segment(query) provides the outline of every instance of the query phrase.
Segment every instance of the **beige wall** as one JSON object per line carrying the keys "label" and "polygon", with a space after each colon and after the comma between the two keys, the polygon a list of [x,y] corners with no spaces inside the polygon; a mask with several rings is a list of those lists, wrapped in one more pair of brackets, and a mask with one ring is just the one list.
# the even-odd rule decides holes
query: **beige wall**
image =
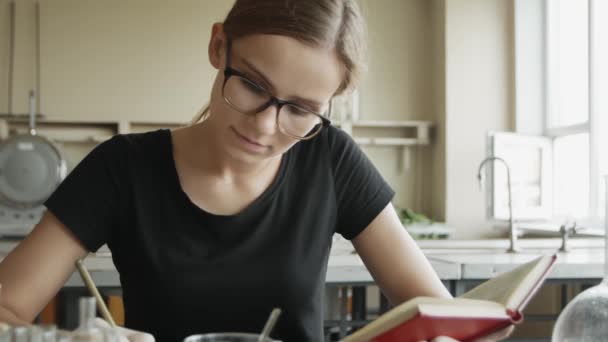
{"label": "beige wall", "polygon": [[[429,120],[436,123],[432,146],[410,149],[411,167],[404,170],[401,150],[393,147],[363,147],[370,157],[397,191],[395,205],[411,207],[457,227],[459,237],[484,236],[491,230],[483,215],[484,201],[475,181],[476,168],[484,155],[485,132],[489,129],[507,129],[511,127],[512,101],[511,61],[512,45],[512,0],[360,0],[369,27],[370,63],[369,73],[361,87],[361,118],[368,120]],[[111,120],[123,118],[142,122],[187,121],[206,101],[215,72],[208,63],[206,49],[211,23],[222,20],[233,1],[224,0],[182,0],[169,2],[157,0],[41,0],[41,112],[49,116]],[[17,0],[17,62],[15,74],[14,108],[17,113],[27,113],[27,92],[33,85],[33,10],[31,0]],[[8,0],[0,0],[0,111],[6,111],[6,81],[8,18]]]}
{"label": "beige wall", "polygon": [[478,165],[485,156],[485,136],[488,130],[508,130],[512,129],[513,107],[513,54],[512,2],[508,0],[447,0],[445,4],[446,21],[445,72],[446,92],[446,197],[445,201],[447,222],[457,228],[459,237],[476,237],[497,234],[485,219],[485,209],[484,195],[479,189],[476,177]]}
{"label": "beige wall", "polygon": [[513,17],[513,4],[511,0],[465,0],[399,1],[382,0],[362,2],[369,25],[371,54],[370,73],[362,88],[362,116],[375,118],[432,120],[436,124],[432,146],[415,150],[413,169],[399,173],[390,168],[390,159],[395,153],[385,152],[384,156],[375,151],[369,154],[400,192],[395,203],[406,205],[422,211],[439,220],[444,220],[456,229],[456,238],[492,237],[501,233],[485,217],[485,199],[477,184],[476,175],[478,165],[485,156],[485,135],[490,130],[512,130],[514,126]]}
{"label": "beige wall", "polygon": [[[41,112],[47,116],[108,118],[113,119],[126,117],[144,121],[186,121],[206,102],[214,73],[208,62],[206,51],[210,27],[213,22],[222,20],[232,2],[223,0],[183,0],[170,2],[157,0],[122,1],[118,0],[99,1],[91,0],[41,0]],[[33,43],[33,13],[32,0],[17,0],[17,58],[14,100],[16,112],[27,112],[27,91],[32,87]]]}
{"label": "beige wall", "polygon": [[[431,2],[424,0],[360,0],[361,7],[368,23],[370,58],[369,71],[361,87],[361,120],[432,120],[434,98],[432,72],[433,67],[431,58],[433,48],[431,44],[432,31],[431,20],[433,15]],[[397,207],[409,207],[429,214],[431,210],[430,198],[433,196],[428,185],[432,180],[427,171],[433,167],[430,147],[417,147],[409,149],[410,168],[404,168],[403,153],[399,148],[389,147],[374,147],[364,146],[365,150],[397,192],[394,202]]]}
{"label": "beige wall", "polygon": [[413,120],[417,119],[426,120],[432,113],[433,92],[432,87],[432,78],[428,76],[432,69],[432,45],[430,44],[432,32],[431,20],[432,14],[431,2],[426,0],[362,0],[362,9],[368,22],[369,34],[370,61],[369,72],[361,89],[362,96],[361,103],[362,110],[361,119]]}

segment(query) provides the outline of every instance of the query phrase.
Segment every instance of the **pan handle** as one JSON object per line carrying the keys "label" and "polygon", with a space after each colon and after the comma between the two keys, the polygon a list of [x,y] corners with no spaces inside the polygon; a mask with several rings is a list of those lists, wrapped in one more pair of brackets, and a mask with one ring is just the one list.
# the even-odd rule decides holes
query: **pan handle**
{"label": "pan handle", "polygon": [[13,108],[13,78],[15,46],[15,2],[11,0],[9,12],[10,10],[9,27],[10,25],[9,39],[9,55],[8,78],[8,114],[11,115]]}
{"label": "pan handle", "polygon": [[37,135],[36,128],[36,111],[37,113],[36,104],[36,95],[34,90],[30,90],[29,95],[29,122],[30,134],[34,136]]}

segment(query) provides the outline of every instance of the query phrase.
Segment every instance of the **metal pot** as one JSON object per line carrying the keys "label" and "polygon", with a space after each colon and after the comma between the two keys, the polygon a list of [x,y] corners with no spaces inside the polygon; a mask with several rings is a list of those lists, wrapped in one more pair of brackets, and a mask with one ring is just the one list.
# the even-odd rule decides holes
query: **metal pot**
{"label": "metal pot", "polygon": [[[209,333],[207,334],[192,335],[183,340],[183,342],[258,342],[260,335],[253,333]],[[280,342],[280,341],[267,338],[262,342]]]}

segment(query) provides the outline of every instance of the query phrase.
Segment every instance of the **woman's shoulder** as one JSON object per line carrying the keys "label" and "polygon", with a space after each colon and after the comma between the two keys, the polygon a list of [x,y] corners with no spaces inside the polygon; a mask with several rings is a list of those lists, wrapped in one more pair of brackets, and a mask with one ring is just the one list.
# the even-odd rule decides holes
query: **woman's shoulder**
{"label": "woman's shoulder", "polygon": [[295,159],[299,165],[305,165],[303,169],[308,169],[309,164],[318,167],[327,167],[333,169],[341,158],[345,155],[356,153],[358,147],[349,134],[337,127],[330,126],[321,131],[318,135],[311,139],[302,141],[296,145],[290,153],[295,154]]}
{"label": "woman's shoulder", "polygon": [[355,145],[353,138],[345,131],[340,128],[333,126],[329,126],[327,130],[327,138],[330,148],[334,149],[338,149],[343,148],[348,145]]}
{"label": "woman's shoulder", "polygon": [[346,145],[353,143],[352,139],[348,133],[337,127],[330,125],[325,129],[320,132],[319,135],[309,140],[303,141],[302,147],[310,149],[321,149],[328,152],[332,152],[334,150],[338,150],[342,148]]}
{"label": "woman's shoulder", "polygon": [[353,138],[346,132],[340,128],[331,125],[320,133],[318,137],[311,139],[314,143],[315,147],[320,150],[325,154],[329,155],[332,160],[339,156],[345,154],[356,153],[359,149]]}
{"label": "woman's shoulder", "polygon": [[170,131],[167,129],[160,129],[158,130],[138,133],[116,134],[111,138],[97,146],[97,148],[113,154],[150,153],[158,152],[158,148],[167,147],[170,143]]}
{"label": "woman's shoulder", "polygon": [[116,140],[115,144],[123,144],[124,147],[137,148],[145,148],[152,147],[160,145],[165,145],[170,142],[170,137],[171,133],[169,129],[160,129],[151,131],[135,133],[119,134],[115,135],[112,139]]}
{"label": "woman's shoulder", "polygon": [[94,147],[81,163],[87,160],[98,160],[98,163],[102,163],[105,167],[112,168],[130,169],[137,165],[153,163],[160,161],[170,149],[170,132],[167,128],[154,131],[139,133],[117,134]]}

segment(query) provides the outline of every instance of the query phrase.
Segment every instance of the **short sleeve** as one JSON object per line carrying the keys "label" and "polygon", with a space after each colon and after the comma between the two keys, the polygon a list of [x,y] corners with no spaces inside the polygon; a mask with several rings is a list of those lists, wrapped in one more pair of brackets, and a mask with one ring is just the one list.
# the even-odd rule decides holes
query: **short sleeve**
{"label": "short sleeve", "polygon": [[328,134],[336,196],[338,212],[338,219],[336,231],[348,239],[352,239],[365,229],[390,202],[396,193],[383,178],[376,168],[350,136],[340,129],[330,127]]}
{"label": "short sleeve", "polygon": [[93,252],[109,241],[112,232],[120,223],[120,217],[123,210],[125,201],[126,157],[126,141],[120,136],[116,136],[98,145],[75,167],[47,200],[44,204],[83,244],[88,250]]}

